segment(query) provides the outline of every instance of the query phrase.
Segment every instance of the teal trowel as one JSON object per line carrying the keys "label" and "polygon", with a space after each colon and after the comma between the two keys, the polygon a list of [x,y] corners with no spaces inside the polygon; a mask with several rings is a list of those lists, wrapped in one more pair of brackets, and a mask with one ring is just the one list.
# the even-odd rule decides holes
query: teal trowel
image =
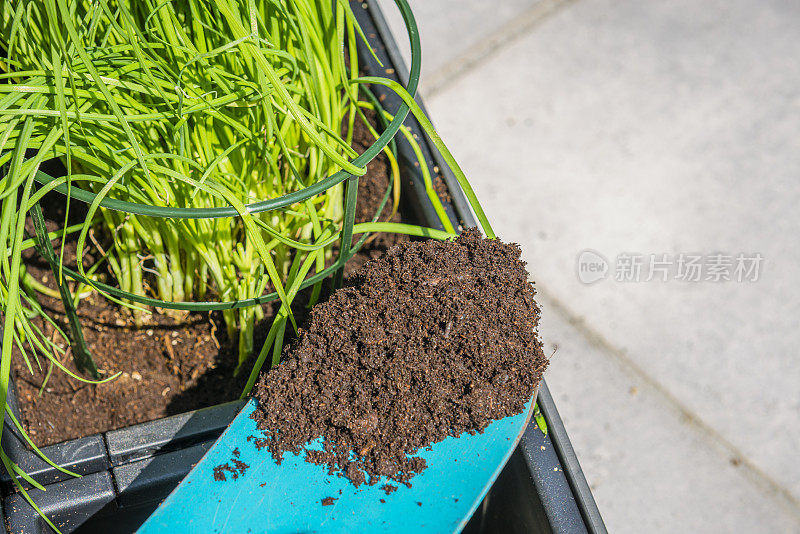
{"label": "teal trowel", "polygon": [[412,487],[401,486],[389,494],[381,488],[384,484],[354,486],[348,479],[327,473],[327,467],[306,462],[302,456],[286,453],[279,466],[268,450],[258,450],[255,439],[262,435],[251,416],[257,401],[251,400],[196,466],[139,530],[140,534],[161,533],[340,533],[419,532],[442,533],[459,532],[483,499],[519,441],[531,414],[533,400],[529,401],[522,413],[493,422],[482,433],[449,438],[417,453],[427,461],[428,468],[411,479]]}

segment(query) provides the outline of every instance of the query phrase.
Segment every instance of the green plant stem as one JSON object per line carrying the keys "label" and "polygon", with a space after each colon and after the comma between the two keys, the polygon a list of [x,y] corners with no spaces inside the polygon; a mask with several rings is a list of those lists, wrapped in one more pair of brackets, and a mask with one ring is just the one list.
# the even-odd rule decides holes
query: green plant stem
{"label": "green plant stem", "polygon": [[101,378],[93,358],[86,344],[73,299],[66,282],[63,278],[59,278],[60,274],[59,264],[47,233],[43,214],[40,205],[36,204],[30,212],[37,236],[38,244],[37,248],[40,255],[45,258],[49,265],[60,291],[61,299],[70,327],[73,348],[72,352],[75,365],[79,372],[85,372],[96,380]]}
{"label": "green plant stem", "polygon": [[490,239],[497,238],[481,205],[471,185],[459,165],[434,128],[432,124],[414,98],[403,86],[393,80],[375,77],[361,77],[350,81],[353,83],[371,83],[386,86],[397,94],[410,109],[413,114],[455,175],[471,206],[474,211],[484,233]]}

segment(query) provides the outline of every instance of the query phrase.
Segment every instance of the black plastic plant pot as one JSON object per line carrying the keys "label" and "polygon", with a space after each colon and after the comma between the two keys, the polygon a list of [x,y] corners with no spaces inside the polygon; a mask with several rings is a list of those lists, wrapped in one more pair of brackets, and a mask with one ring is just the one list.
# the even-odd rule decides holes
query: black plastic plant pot
{"label": "black plastic plant pot", "polygon": [[[7,456],[47,490],[30,490],[32,499],[63,533],[133,533],[196,464],[239,411],[244,402],[231,402],[42,448],[45,456],[82,477],[67,476],[46,463],[28,447],[12,423],[6,418],[2,444]],[[539,388],[538,404],[549,428],[545,436],[533,420],[507,465],[463,532],[471,534],[554,532],[558,533],[605,532],[605,527],[545,382]],[[352,2],[356,16],[382,65],[375,61],[366,49],[359,51],[366,74],[406,79],[408,72],[378,6],[373,2]],[[436,228],[442,228],[425,190],[422,175],[413,150],[402,136],[395,136],[402,177],[402,209],[405,219]],[[10,475],[0,468],[0,486],[5,529],[12,533],[38,534],[52,532],[32,506],[16,491]],[[476,225],[455,178],[424,141],[420,144],[432,176],[441,175],[451,195],[444,207],[457,228]],[[390,113],[401,105],[398,97],[381,86],[372,90]],[[411,116],[405,122],[419,141],[426,138]],[[10,409],[20,418],[13,383],[8,396]]]}

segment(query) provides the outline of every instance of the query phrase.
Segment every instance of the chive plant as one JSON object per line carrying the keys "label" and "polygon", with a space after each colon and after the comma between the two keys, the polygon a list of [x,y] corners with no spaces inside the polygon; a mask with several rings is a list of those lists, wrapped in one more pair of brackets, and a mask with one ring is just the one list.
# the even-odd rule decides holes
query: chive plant
{"label": "chive plant", "polygon": [[[253,327],[263,313],[258,303],[277,297],[282,303],[248,380],[247,393],[270,351],[277,364],[286,324],[293,322],[290,303],[299,290],[314,280],[313,303],[335,243],[360,233],[390,231],[437,238],[455,235],[423,164],[425,187],[446,231],[376,221],[354,225],[342,208],[355,205],[355,191],[349,189],[346,202],[342,183],[319,187],[335,173],[363,176],[366,164],[351,147],[356,121],[362,121],[377,138],[362,109],[373,109],[382,121],[386,114],[374,98],[369,103],[358,99],[364,84],[383,84],[398,92],[453,168],[488,237],[495,237],[470,186],[413,98],[399,84],[379,78],[359,78],[356,45],[364,37],[346,0],[323,2],[312,0],[0,0],[0,176],[0,242],[8,252],[0,257],[0,297],[3,314],[2,361],[0,368],[0,402],[5,406],[12,348],[16,347],[32,372],[44,359],[79,380],[93,382],[65,368],[57,356],[65,351],[36,326],[39,316],[69,340],[37,302],[36,292],[53,292],[24,273],[22,251],[33,246],[52,265],[67,311],[90,290],[129,308],[136,322],[155,304],[171,314],[193,309],[222,310],[230,338],[238,337],[240,366],[253,352]],[[47,234],[37,201],[54,188],[65,194],[66,217],[63,229]],[[253,204],[312,189],[319,192],[269,210],[252,210]],[[65,235],[77,233],[77,272],[63,265]],[[85,223],[67,226],[66,220],[75,197],[90,204]],[[49,177],[38,170],[42,162],[56,158],[67,168],[63,176]],[[87,270],[81,256],[91,243],[99,260]],[[39,487],[0,451],[6,469]],[[104,264],[114,283],[101,283],[96,269]],[[30,216],[38,233],[34,239],[25,235],[25,224]],[[72,296],[64,279],[67,275],[80,283]],[[398,165],[392,152],[385,149],[396,179]],[[402,133],[419,154],[415,139],[403,128]],[[79,327],[71,322],[73,343],[80,337]],[[106,238],[107,247],[92,238],[95,231]],[[52,250],[52,238],[62,238],[60,250]],[[400,192],[395,186],[393,204],[396,210]],[[219,211],[231,208],[232,215],[220,218]]]}
{"label": "chive plant", "polygon": [[[350,163],[357,89],[350,84],[357,62],[345,62],[344,42],[351,57],[355,57],[355,27],[347,2],[140,1],[128,2],[51,0],[3,2],[3,47],[7,50],[0,114],[4,152],[0,164],[12,164],[5,185],[8,215],[13,214],[12,198],[18,187],[31,177],[42,158],[61,157],[67,168],[67,184],[85,187],[104,197],[157,206],[206,208],[273,198],[301,189],[341,168],[359,176],[365,170]],[[166,301],[202,299],[213,293],[216,300],[233,301],[259,296],[270,283],[280,294],[299,242],[313,241],[342,218],[342,186],[337,186],[295,208],[254,217],[251,225],[227,219],[163,219],[91,207],[92,224],[103,229],[113,244],[101,254],[120,289],[138,295],[149,294]],[[261,316],[260,306],[223,311],[231,338],[238,332],[240,362],[253,351],[253,322]],[[23,160],[21,154],[30,149],[38,151],[38,158]],[[88,225],[81,230],[79,250],[85,245]],[[141,308],[133,308],[135,319],[141,321]]]}

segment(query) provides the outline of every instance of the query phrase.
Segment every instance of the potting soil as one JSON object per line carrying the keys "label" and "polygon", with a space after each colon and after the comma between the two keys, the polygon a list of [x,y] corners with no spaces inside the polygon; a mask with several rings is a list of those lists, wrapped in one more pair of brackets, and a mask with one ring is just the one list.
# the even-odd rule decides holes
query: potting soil
{"label": "potting soil", "polygon": [[[377,483],[381,477],[409,485],[413,476],[426,468],[425,460],[414,454],[420,449],[451,436],[482,431],[491,421],[522,412],[548,363],[536,330],[540,314],[518,245],[485,239],[473,228],[453,241],[404,242],[393,247],[382,257],[369,261],[347,281],[346,285],[312,311],[307,326],[284,352],[284,363],[263,374],[254,391],[259,405],[253,416],[263,433],[256,443],[268,449],[279,462],[285,452],[304,454],[307,461],[328,466],[329,472],[344,475],[356,485]],[[321,451],[306,446],[322,436],[324,445]]]}

